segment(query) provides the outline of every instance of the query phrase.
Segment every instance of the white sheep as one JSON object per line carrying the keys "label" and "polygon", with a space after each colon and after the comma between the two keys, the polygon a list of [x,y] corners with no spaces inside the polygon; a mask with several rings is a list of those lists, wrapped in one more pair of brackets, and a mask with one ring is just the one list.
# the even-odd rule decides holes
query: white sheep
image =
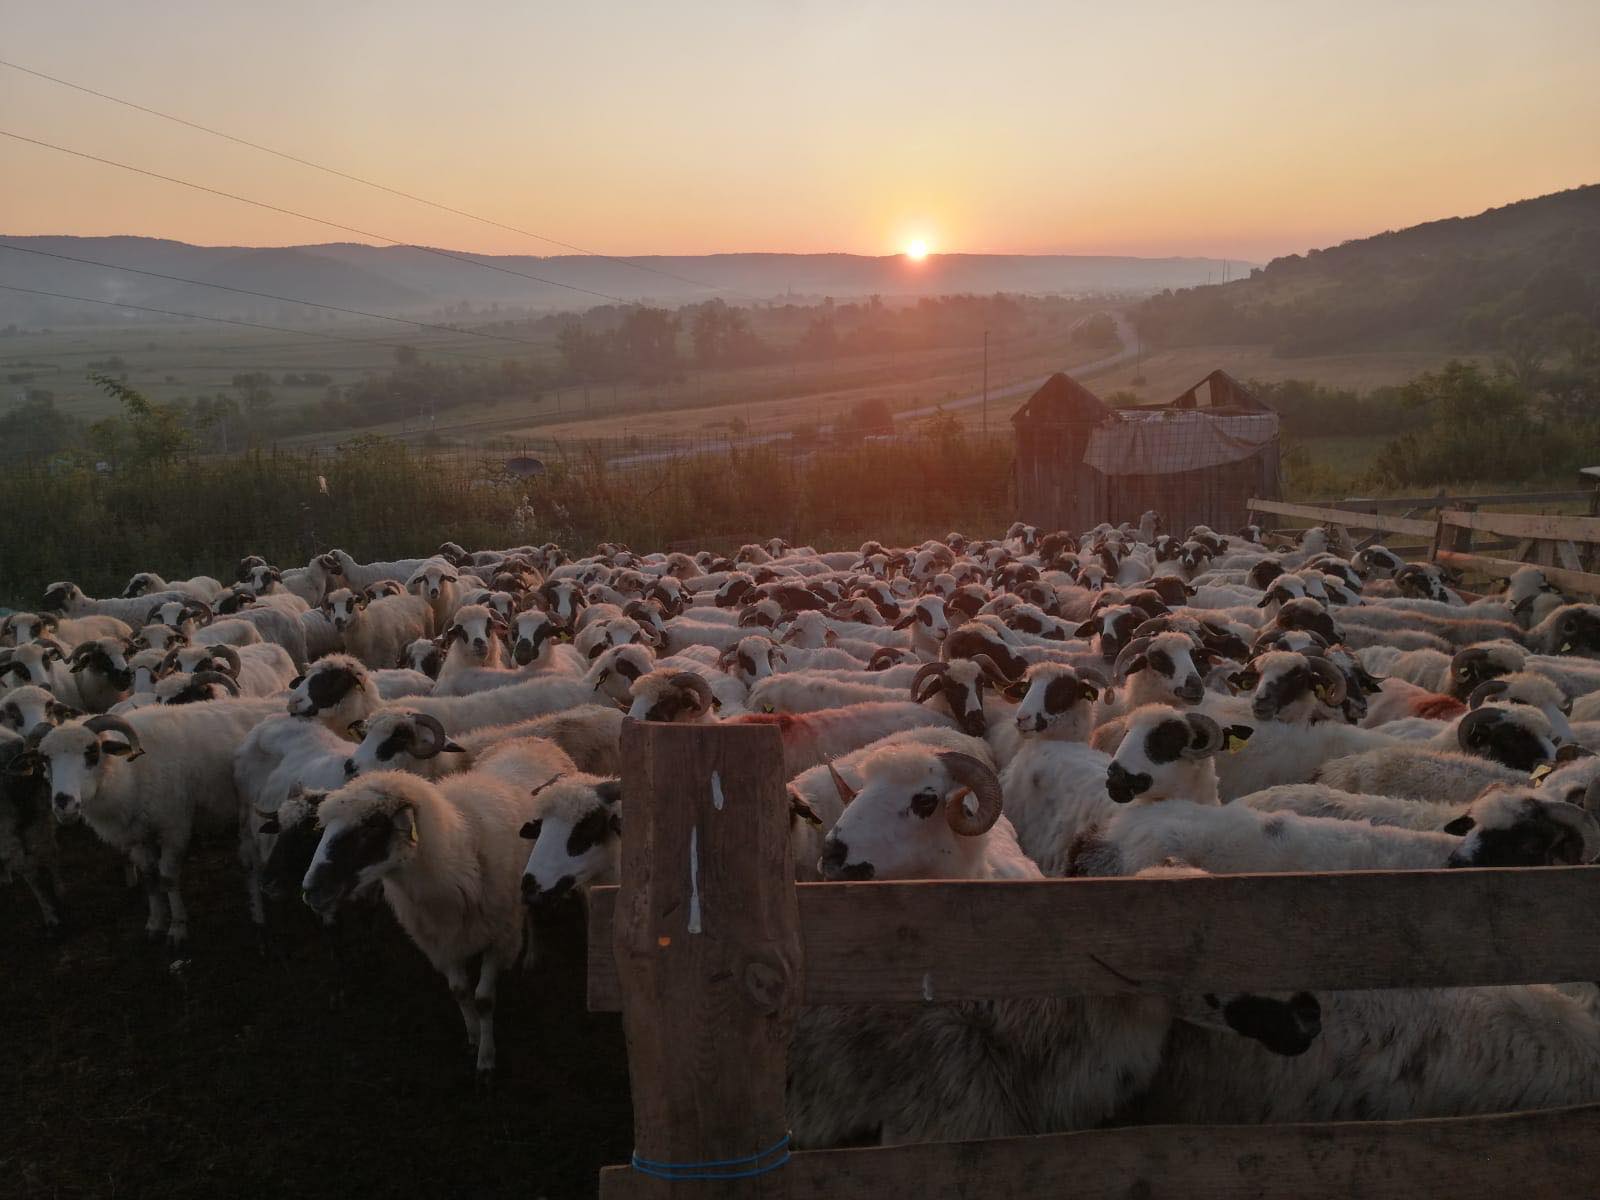
{"label": "white sheep", "polygon": [[324,915],[353,893],[377,883],[401,927],[447,981],[459,1006],[480,1079],[491,1077],[495,1064],[494,1011],[498,976],[522,961],[528,937],[519,881],[528,855],[518,832],[532,816],[535,790],[573,768],[569,758],[551,743],[527,740],[505,744],[485,756],[473,770],[432,782],[404,772],[385,772],[360,778],[324,799],[317,812],[325,830],[303,882],[307,902]]}
{"label": "white sheep", "polygon": [[346,587],[330,592],[323,602],[325,611],[343,639],[346,651],[372,668],[389,667],[396,663],[405,647],[416,639],[431,636],[433,614],[428,602],[420,597],[408,594],[383,596],[371,601]]}

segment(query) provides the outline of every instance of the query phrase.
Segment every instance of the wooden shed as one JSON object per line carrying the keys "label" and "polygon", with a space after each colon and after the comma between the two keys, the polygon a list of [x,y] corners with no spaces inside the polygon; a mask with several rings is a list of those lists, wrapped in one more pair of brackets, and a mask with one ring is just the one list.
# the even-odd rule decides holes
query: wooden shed
{"label": "wooden shed", "polygon": [[1081,531],[1103,522],[1135,521],[1147,508],[1161,512],[1169,529],[1182,530],[1201,523],[1225,532],[1246,523],[1248,499],[1281,496],[1279,428],[1277,415],[1234,378],[1217,369],[1167,404],[1114,410],[1078,382],[1063,374],[1053,375],[1012,417],[1016,441],[1016,471],[1019,518],[1042,528]]}

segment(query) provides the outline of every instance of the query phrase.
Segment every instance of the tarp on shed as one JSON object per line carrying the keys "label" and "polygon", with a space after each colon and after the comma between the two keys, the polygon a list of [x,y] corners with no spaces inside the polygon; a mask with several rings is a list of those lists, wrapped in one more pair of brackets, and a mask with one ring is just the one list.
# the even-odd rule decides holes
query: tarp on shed
{"label": "tarp on shed", "polygon": [[1196,411],[1166,409],[1155,411],[1122,410],[1092,432],[1082,461],[1107,476],[1176,474],[1241,461],[1257,454],[1277,439],[1280,424],[1275,413],[1224,416]]}

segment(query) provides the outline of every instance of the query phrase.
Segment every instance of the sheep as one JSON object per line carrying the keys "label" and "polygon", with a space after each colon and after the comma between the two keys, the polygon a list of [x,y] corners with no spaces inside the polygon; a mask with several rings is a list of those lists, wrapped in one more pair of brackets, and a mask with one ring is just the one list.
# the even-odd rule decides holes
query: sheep
{"label": "sheep", "polygon": [[402,772],[384,772],[359,778],[326,798],[317,809],[324,832],[303,882],[307,902],[322,915],[335,910],[351,894],[378,882],[398,922],[436,969],[445,976],[460,1009],[480,1080],[487,1081],[495,1068],[494,1005],[498,975],[522,961],[527,936],[519,882],[527,856],[519,831],[531,817],[535,790],[573,768],[569,758],[551,743],[528,740],[505,744],[483,758],[474,770],[433,782]]}
{"label": "sheep", "polygon": [[1541,622],[1522,634],[1522,641],[1532,653],[1548,656],[1573,656],[1592,659],[1600,657],[1600,605],[1588,604],[1566,604],[1554,610]]}
{"label": "sheep", "polygon": [[133,683],[132,670],[129,662],[130,642],[120,638],[101,638],[81,643],[74,649],[66,664],[81,707],[89,712],[105,712],[128,695]]}
{"label": "sheep", "polygon": [[507,638],[515,664],[528,671],[560,671],[570,673],[580,672],[586,668],[585,660],[561,641],[570,635],[546,613],[537,609],[529,609],[515,615]]}
{"label": "sheep", "polygon": [[374,584],[384,581],[392,581],[403,584],[430,560],[424,559],[410,559],[391,562],[358,563],[343,550],[335,549],[319,556],[314,561],[329,578],[338,581],[347,589],[360,592]]}
{"label": "sheep", "polygon": [[[1520,671],[1533,671],[1550,679],[1568,696],[1576,699],[1600,690],[1600,665],[1583,659],[1569,657],[1531,654],[1519,646],[1506,642],[1493,642],[1470,647],[1455,654],[1450,665],[1452,694],[1464,699],[1478,686],[1489,680]],[[1591,719],[1579,714],[1578,720]]]}
{"label": "sheep", "polygon": [[181,895],[181,866],[194,832],[211,824],[226,829],[236,821],[238,800],[232,773],[233,754],[250,730],[279,706],[274,700],[230,700],[171,707],[144,708],[121,717],[101,716],[69,723],[48,732],[37,747],[48,768],[54,814],[61,823],[85,822],[102,841],[126,853],[147,881],[149,912],[145,933],[154,939],[164,933],[172,950],[182,949],[188,935],[187,911]]}
{"label": "sheep", "polygon": [[1068,668],[1041,665],[1030,670],[1026,693],[1018,708],[1017,725],[1024,733],[1021,748],[1000,775],[1006,814],[1014,826],[1019,844],[1047,876],[1065,875],[1072,844],[1082,833],[1107,819],[1113,809],[1106,783],[1111,757],[1082,742],[1098,692],[1097,679],[1081,678]]}
{"label": "sheep", "polygon": [[175,669],[189,672],[216,671],[228,675],[237,683],[240,696],[272,697],[288,690],[298,672],[287,650],[276,644],[264,643],[238,648],[222,644],[174,649],[163,659],[163,671]]}
{"label": "sheep", "polygon": [[370,667],[386,667],[395,662],[406,645],[418,638],[430,636],[432,632],[432,609],[423,598],[408,594],[385,596],[370,602],[347,588],[340,588],[328,594],[323,603],[324,610],[343,637],[346,651]]}
{"label": "sheep", "polygon": [[46,635],[69,649],[83,642],[103,637],[131,639],[134,627],[127,622],[111,616],[91,615],[73,619],[64,619],[53,613],[14,612],[0,619],[0,647],[20,645]]}
{"label": "sheep", "polygon": [[[796,1145],[814,1147],[868,1139],[885,1143],[976,1138],[1094,1127],[1134,1100],[1158,1066],[1173,1014],[1168,1001],[1153,997],[1085,997],[931,1005],[915,1008],[894,1005],[819,1007],[801,1011],[790,1050],[788,1108]],[[899,745],[882,748],[861,762],[862,786],[825,841],[820,870],[826,879],[899,878],[1039,879],[1039,869],[1022,854],[1001,813],[1000,781],[978,759],[925,747]]]}
{"label": "sheep", "polygon": [[180,592],[207,604],[213,603],[225,588],[220,581],[208,576],[196,576],[187,580],[168,582],[155,572],[138,572],[131,577],[122,594],[123,598],[129,599],[167,592]]}
{"label": "sheep", "polygon": [[434,680],[423,672],[400,668],[396,669],[382,669],[370,672],[381,699],[386,702],[413,696],[423,696],[431,694],[434,689]]}
{"label": "sheep", "polygon": [[1322,784],[1288,784],[1274,786],[1241,797],[1232,803],[1246,805],[1263,812],[1293,812],[1305,816],[1367,822],[1374,825],[1440,832],[1463,832],[1465,827],[1449,828],[1465,815],[1469,805],[1460,802],[1436,803],[1399,797],[1344,792]]}
{"label": "sheep", "polygon": [[48,729],[84,715],[81,711],[63,703],[47,688],[34,685],[25,685],[0,695],[0,726],[36,740]]}
{"label": "sheep", "polygon": [[458,570],[444,559],[428,559],[409,575],[405,582],[405,590],[427,601],[432,612],[434,629],[445,629],[454,615],[459,604],[459,590],[460,576]]}
{"label": "sheep", "polygon": [[183,604],[192,602],[192,597],[183,592],[167,591],[131,598],[90,599],[76,584],[66,581],[57,581],[48,585],[44,594],[42,612],[58,614],[65,618],[81,619],[93,616],[110,616],[130,626],[142,623],[152,607],[169,602]]}
{"label": "sheep", "polygon": [[439,639],[446,653],[432,692],[439,696],[462,695],[527,679],[523,671],[504,665],[503,638],[510,630],[496,612],[483,605],[461,605]]}
{"label": "sheep", "polygon": [[1251,692],[1251,713],[1257,722],[1275,721],[1302,725],[1340,714],[1349,689],[1349,680],[1323,653],[1270,651],[1254,658],[1247,668],[1232,677],[1240,690]]}
{"label": "sheep", "polygon": [[62,922],[61,882],[54,824],[50,817],[50,792],[43,761],[29,741],[7,730],[0,730],[0,872],[20,877],[39,905],[42,922],[48,934],[58,931]]}
{"label": "sheep", "polygon": [[[803,714],[752,714],[731,718],[732,723],[767,723],[778,727],[782,738],[786,771],[790,777],[897,731],[927,725],[955,727],[953,719],[919,704],[906,702],[877,702],[857,704]],[[713,723],[711,686],[696,673],[656,670],[633,683],[629,715],[638,720]]]}
{"label": "sheep", "polygon": [[[1332,759],[1316,766],[1311,781],[1342,791],[1388,795],[1435,803],[1468,802],[1493,784],[1527,783],[1528,772],[1514,770],[1476,755],[1409,746],[1402,744]],[[1242,794],[1262,789],[1248,787]]]}
{"label": "sheep", "polygon": [[1106,787],[1111,800],[1118,804],[1182,799],[1206,806],[1220,803],[1216,755],[1225,750],[1230,752],[1253,736],[1249,727],[1232,725],[1225,728],[1208,715],[1197,712],[1182,713],[1164,705],[1150,705],[1133,711],[1126,719],[1124,735],[1106,771]]}
{"label": "sheep", "polygon": [[286,650],[298,669],[303,669],[309,662],[304,613],[289,611],[271,602],[279,599],[294,600],[291,596],[268,596],[260,599],[248,598],[233,612],[231,620],[213,622],[205,626],[204,639],[213,644],[231,644],[238,646],[264,641],[277,644]]}
{"label": "sheep", "polygon": [[621,829],[619,780],[590,773],[576,773],[561,776],[535,795],[530,816],[519,832],[530,843],[520,885],[523,902],[532,910],[550,909],[573,897],[584,896],[592,885],[617,881]]}
{"label": "sheep", "polygon": [[925,663],[911,683],[910,695],[914,703],[931,705],[936,712],[947,713],[965,733],[986,739],[1000,765],[1011,762],[1020,746],[1020,734],[1015,719],[1015,708],[1003,695],[1013,684],[990,659],[980,654],[974,659],[959,658],[952,661]]}
{"label": "sheep", "polygon": [[399,669],[408,670],[425,675],[431,680],[436,680],[443,663],[443,652],[432,638],[418,638],[409,643],[403,650],[396,665]]}
{"label": "sheep", "polygon": [[0,680],[12,679],[12,686],[37,686],[47,688],[60,700],[71,707],[82,709],[84,705],[78,693],[77,682],[71,671],[65,648],[52,639],[42,638],[0,653]]}
{"label": "sheep", "polygon": [[1542,713],[1548,722],[1552,740],[1557,746],[1574,741],[1573,729],[1568,718],[1574,706],[1554,683],[1540,674],[1523,670],[1478,685],[1468,697],[1467,706],[1474,710],[1486,702],[1527,705]]}

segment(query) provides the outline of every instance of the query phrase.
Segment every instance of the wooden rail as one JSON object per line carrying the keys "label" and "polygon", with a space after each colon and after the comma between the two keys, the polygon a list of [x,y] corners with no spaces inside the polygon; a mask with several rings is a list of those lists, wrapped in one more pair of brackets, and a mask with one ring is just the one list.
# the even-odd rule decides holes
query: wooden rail
{"label": "wooden rail", "polygon": [[1437,522],[1410,518],[1385,516],[1338,508],[1295,504],[1253,498],[1248,501],[1249,511],[1309,521],[1314,524],[1335,523],[1359,529],[1369,529],[1421,538],[1433,538]]}
{"label": "wooden rail", "polygon": [[1425,1193],[1502,1200],[1504,1194],[1589,1195],[1600,1167],[1600,1106],[1447,1120],[1248,1127],[1149,1127],[879,1149],[798,1152],[773,1170],[736,1179],[657,1178],[653,1164],[723,1164],[784,1143],[787,1048],[801,1003],[923,1003],[998,996],[1469,985],[1600,978],[1600,868],[994,883],[793,884],[780,735],[772,726],[645,725],[626,721],[622,736],[625,821],[621,889],[596,891],[591,912],[591,1008],[621,1007],[629,1047],[637,1164],[601,1172],[601,1197],[823,1198],[1071,1196],[1184,1196],[1409,1197]]}

